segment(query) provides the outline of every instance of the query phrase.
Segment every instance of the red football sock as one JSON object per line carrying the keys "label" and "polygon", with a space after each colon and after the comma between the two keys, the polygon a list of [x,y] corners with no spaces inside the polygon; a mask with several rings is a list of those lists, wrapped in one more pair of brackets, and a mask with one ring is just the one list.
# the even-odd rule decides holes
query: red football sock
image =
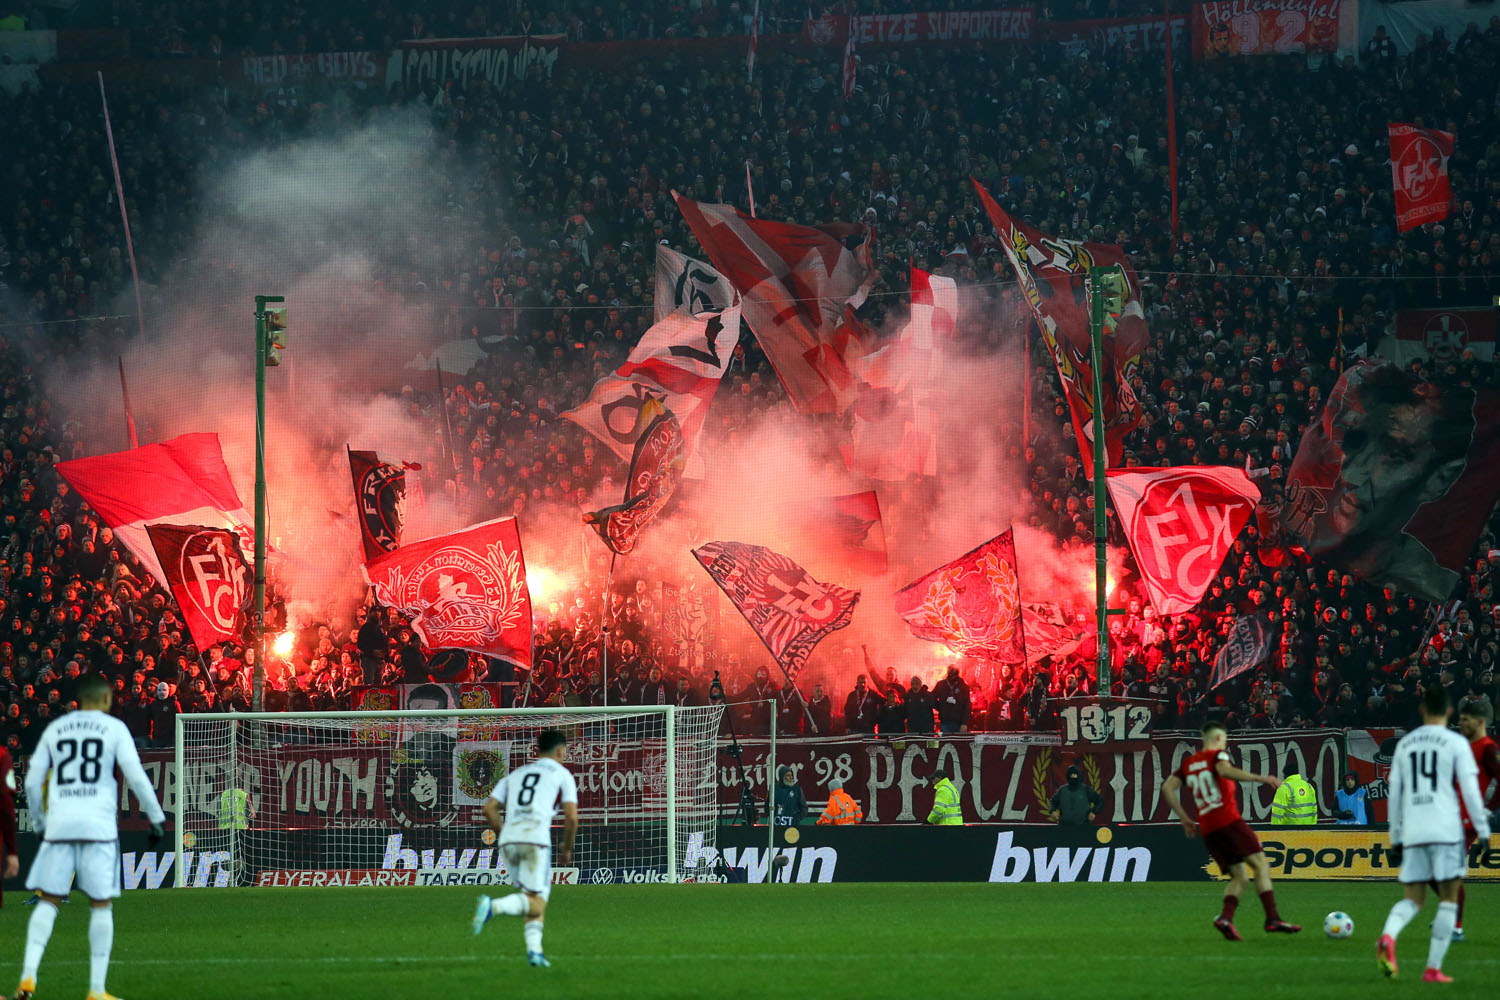
{"label": "red football sock", "polygon": [[1232,923],[1239,903],[1239,897],[1230,895],[1226,895],[1223,899],[1223,906],[1219,917]]}
{"label": "red football sock", "polygon": [[1455,930],[1462,930],[1463,922],[1463,916],[1466,894],[1464,887],[1461,884],[1457,902],[1457,914],[1455,924]]}
{"label": "red football sock", "polygon": [[1268,890],[1259,894],[1259,897],[1265,910],[1266,920],[1268,923],[1281,920],[1276,904],[1273,890]]}

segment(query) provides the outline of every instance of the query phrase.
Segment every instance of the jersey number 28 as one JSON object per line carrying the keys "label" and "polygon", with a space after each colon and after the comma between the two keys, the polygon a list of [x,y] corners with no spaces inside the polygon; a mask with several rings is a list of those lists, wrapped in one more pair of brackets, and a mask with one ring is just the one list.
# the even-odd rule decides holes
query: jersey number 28
{"label": "jersey number 28", "polygon": [[[56,784],[60,787],[77,783],[94,784],[100,779],[102,770],[103,741],[97,738],[87,738],[81,741],[81,759],[80,754],[80,741],[69,738],[58,740],[58,750],[62,756],[55,768]],[[79,762],[76,776],[71,769],[75,762]]]}

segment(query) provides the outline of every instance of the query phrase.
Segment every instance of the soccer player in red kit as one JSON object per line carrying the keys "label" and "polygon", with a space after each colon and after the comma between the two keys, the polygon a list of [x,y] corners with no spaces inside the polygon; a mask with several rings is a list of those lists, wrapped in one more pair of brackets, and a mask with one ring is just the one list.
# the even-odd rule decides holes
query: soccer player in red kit
{"label": "soccer player in red kit", "polygon": [[3,877],[8,880],[19,875],[18,841],[15,795],[16,787],[12,760],[8,750],[0,746],[0,852],[3,856]]}
{"label": "soccer player in red kit", "polygon": [[[1470,743],[1479,772],[1479,788],[1486,808],[1492,810],[1500,805],[1500,744],[1486,732],[1492,717],[1492,711],[1486,702],[1467,702],[1459,712],[1459,730]],[[1476,842],[1476,832],[1465,803],[1460,796],[1466,851]],[[1466,891],[1461,886],[1459,891],[1457,917],[1452,940],[1463,941],[1463,915]]]}
{"label": "soccer player in red kit", "polygon": [[[1218,723],[1207,723],[1202,729],[1202,750],[1188,757],[1163,786],[1163,796],[1190,838],[1199,835],[1222,872],[1230,877],[1220,914],[1213,924],[1228,941],[1242,941],[1233,921],[1242,893],[1252,878],[1265,912],[1265,931],[1296,934],[1302,927],[1282,920],[1276,906],[1270,873],[1259,839],[1242,818],[1236,800],[1236,782],[1244,781],[1260,782],[1275,790],[1282,783],[1276,777],[1251,774],[1234,766],[1226,749],[1227,731]],[[1196,808],[1196,821],[1186,813],[1178,793],[1185,784]]]}

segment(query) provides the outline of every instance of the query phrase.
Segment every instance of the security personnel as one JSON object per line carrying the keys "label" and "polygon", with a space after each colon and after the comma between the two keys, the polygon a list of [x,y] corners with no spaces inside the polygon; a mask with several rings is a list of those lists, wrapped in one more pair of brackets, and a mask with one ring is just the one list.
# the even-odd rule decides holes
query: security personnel
{"label": "security personnel", "polygon": [[1317,795],[1314,787],[1293,768],[1289,770],[1273,800],[1271,825],[1286,826],[1316,825],[1318,817]]}
{"label": "security personnel", "polygon": [[220,795],[218,812],[219,830],[246,830],[249,826],[248,816],[249,812],[248,793],[243,789],[232,785]]}
{"label": "security personnel", "polygon": [[817,825],[856,825],[863,821],[863,813],[861,807],[843,788],[842,782],[835,780],[829,783],[830,794],[824,810],[817,821]]}
{"label": "security personnel", "polygon": [[952,775],[946,767],[935,771],[933,785],[935,793],[934,805],[925,822],[934,825],[962,825],[962,815],[958,791],[952,780]]}

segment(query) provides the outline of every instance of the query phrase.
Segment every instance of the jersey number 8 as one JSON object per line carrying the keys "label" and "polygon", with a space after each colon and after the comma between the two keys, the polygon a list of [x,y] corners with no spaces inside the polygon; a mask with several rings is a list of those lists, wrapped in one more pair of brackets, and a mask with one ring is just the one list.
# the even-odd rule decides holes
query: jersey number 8
{"label": "jersey number 8", "polygon": [[529,807],[533,801],[536,793],[536,786],[540,779],[541,775],[537,773],[530,773],[523,778],[520,791],[517,798],[517,804],[521,807]]}

